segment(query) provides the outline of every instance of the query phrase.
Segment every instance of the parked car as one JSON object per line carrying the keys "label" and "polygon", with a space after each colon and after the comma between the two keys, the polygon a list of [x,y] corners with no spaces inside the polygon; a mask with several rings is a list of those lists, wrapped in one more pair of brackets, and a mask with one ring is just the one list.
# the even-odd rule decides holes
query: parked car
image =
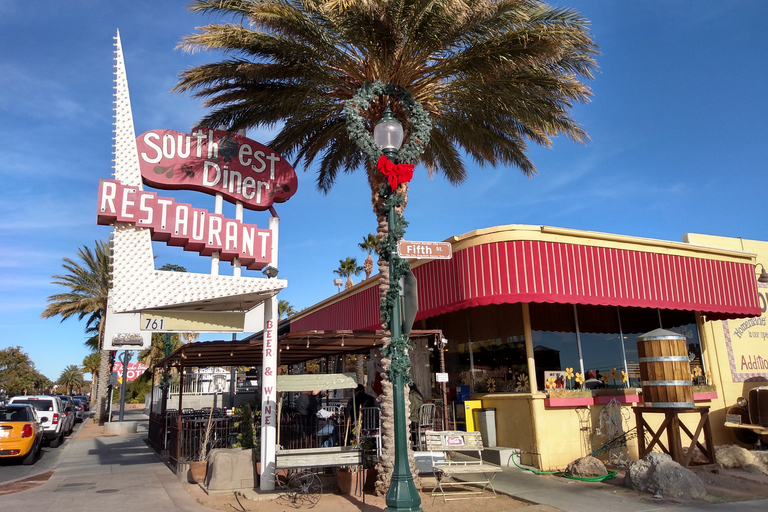
{"label": "parked car", "polygon": [[85,410],[82,402],[77,398],[73,397],[74,406],[75,410],[75,422],[81,422],[84,420]]}
{"label": "parked car", "polygon": [[52,448],[56,448],[63,440],[67,430],[68,426],[64,410],[65,406],[61,399],[55,396],[43,395],[37,395],[33,396],[15,396],[10,399],[9,405],[14,404],[23,404],[30,405],[36,411],[43,429],[43,438]]}
{"label": "parked car", "polygon": [[69,435],[73,432],[76,421],[76,414],[75,405],[73,400],[71,396],[67,395],[56,395],[61,399],[64,404],[64,411],[68,417],[66,419],[67,429],[65,429],[66,435]]}
{"label": "parked car", "polygon": [[31,406],[23,404],[8,404],[0,407],[0,458],[19,458],[25,466],[33,464],[42,452],[43,429],[40,420],[35,411]]}
{"label": "parked car", "polygon": [[80,400],[83,406],[85,411],[89,411],[90,409],[90,398],[86,395],[77,395],[72,397]]}

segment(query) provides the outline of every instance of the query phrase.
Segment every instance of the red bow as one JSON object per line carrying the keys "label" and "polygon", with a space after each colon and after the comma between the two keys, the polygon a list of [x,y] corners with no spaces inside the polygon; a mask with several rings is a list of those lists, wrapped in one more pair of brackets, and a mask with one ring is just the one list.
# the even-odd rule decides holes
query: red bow
{"label": "red bow", "polygon": [[393,191],[396,190],[399,184],[409,182],[413,176],[414,165],[406,164],[395,164],[388,159],[384,154],[379,159],[377,163],[378,170],[386,177],[390,186]]}

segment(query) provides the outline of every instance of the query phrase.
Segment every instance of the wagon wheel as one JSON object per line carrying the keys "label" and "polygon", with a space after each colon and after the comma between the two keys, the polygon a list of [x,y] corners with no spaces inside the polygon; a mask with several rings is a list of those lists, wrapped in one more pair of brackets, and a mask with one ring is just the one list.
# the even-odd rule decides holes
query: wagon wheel
{"label": "wagon wheel", "polygon": [[289,492],[294,496],[294,499],[302,499],[308,501],[313,506],[318,502],[322,494],[322,485],[318,477],[312,473],[302,471],[292,476],[288,483]]}

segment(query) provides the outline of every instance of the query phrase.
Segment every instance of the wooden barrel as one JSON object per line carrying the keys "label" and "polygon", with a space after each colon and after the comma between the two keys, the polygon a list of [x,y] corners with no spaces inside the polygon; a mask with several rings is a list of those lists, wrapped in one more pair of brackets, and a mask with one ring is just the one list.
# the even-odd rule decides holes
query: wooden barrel
{"label": "wooden barrel", "polygon": [[643,399],[645,406],[654,407],[691,407],[695,405],[693,400],[688,353],[685,337],[676,333],[662,329],[658,329],[638,337],[637,341],[639,361],[639,368],[642,385]]}

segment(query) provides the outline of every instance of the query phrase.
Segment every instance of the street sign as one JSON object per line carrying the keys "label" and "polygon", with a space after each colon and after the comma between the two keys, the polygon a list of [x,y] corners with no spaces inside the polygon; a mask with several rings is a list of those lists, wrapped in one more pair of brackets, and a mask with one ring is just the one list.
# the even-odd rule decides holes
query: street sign
{"label": "street sign", "polygon": [[400,240],[397,246],[397,253],[401,258],[410,259],[451,259],[452,255],[452,245],[448,242],[424,242]]}

